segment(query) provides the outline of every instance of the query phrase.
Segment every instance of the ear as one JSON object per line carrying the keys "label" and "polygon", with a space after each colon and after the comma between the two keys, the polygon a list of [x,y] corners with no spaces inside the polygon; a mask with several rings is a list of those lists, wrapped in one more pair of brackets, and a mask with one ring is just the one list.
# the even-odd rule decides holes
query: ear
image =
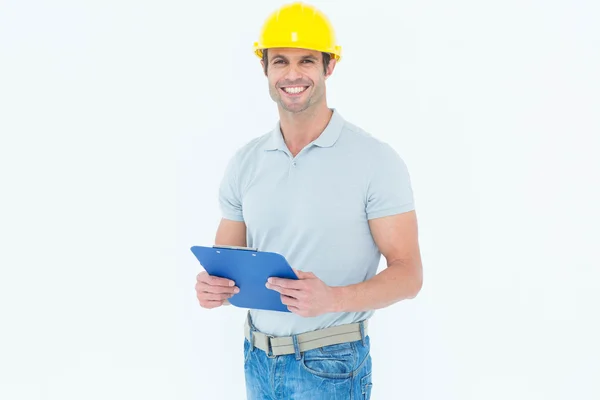
{"label": "ear", "polygon": [[265,71],[265,65],[263,60],[261,59],[260,61],[262,70],[265,76],[267,76],[267,73]]}
{"label": "ear", "polygon": [[332,57],[329,62],[327,68],[327,72],[325,76],[325,79],[329,78],[332,75],[336,65],[337,65],[337,61]]}

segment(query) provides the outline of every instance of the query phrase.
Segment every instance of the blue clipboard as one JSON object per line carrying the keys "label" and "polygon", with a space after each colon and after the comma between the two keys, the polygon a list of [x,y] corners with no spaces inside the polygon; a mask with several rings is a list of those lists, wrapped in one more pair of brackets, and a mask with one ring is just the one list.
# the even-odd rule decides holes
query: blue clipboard
{"label": "blue clipboard", "polygon": [[287,307],[281,302],[280,293],[265,287],[268,277],[275,277],[291,279],[298,279],[285,257],[277,253],[259,251],[253,248],[230,246],[192,246],[191,250],[208,274],[233,280],[241,291],[229,298],[229,302],[233,305],[241,308],[271,310],[271,311],[290,312]]}

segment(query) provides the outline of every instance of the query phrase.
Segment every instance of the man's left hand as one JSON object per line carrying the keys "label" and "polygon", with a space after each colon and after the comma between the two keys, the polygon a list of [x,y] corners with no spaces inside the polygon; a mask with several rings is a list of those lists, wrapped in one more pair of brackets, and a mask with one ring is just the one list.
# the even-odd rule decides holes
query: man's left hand
{"label": "man's left hand", "polygon": [[333,288],[327,285],[311,272],[305,272],[293,269],[299,279],[269,278],[266,287],[280,293],[282,303],[292,312],[304,317],[312,317],[331,312],[334,312],[336,300]]}

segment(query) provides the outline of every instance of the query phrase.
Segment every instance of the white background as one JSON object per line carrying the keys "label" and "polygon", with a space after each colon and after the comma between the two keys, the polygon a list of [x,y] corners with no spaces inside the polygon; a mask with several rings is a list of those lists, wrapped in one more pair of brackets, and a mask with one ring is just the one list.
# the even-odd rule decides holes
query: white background
{"label": "white background", "polygon": [[[272,128],[278,117],[258,61],[250,51],[264,18],[281,3],[274,1],[45,1],[0,1],[0,312],[0,399],[244,399],[242,356],[243,309],[202,310],[195,301],[194,284],[199,267],[188,247],[212,243],[219,218],[217,187],[227,161],[239,146]],[[393,145],[408,165],[415,191],[425,278],[419,297],[377,312],[373,320],[374,399],[600,399],[599,293],[600,185],[600,42],[599,7],[595,1],[331,1],[314,1],[334,22],[345,55],[328,84],[329,105],[338,109],[345,118]]]}

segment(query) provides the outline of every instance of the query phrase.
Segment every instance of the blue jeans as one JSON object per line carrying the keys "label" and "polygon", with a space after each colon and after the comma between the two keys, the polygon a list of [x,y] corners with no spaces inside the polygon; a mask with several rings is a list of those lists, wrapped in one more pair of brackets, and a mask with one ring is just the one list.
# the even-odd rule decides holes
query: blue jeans
{"label": "blue jeans", "polygon": [[244,339],[244,365],[247,396],[248,400],[369,400],[372,386],[371,374],[372,370],[372,362],[370,354],[370,339],[368,335],[363,340],[327,346],[300,353],[296,345],[296,354],[282,355],[269,358],[263,350],[251,346],[248,340]]}

